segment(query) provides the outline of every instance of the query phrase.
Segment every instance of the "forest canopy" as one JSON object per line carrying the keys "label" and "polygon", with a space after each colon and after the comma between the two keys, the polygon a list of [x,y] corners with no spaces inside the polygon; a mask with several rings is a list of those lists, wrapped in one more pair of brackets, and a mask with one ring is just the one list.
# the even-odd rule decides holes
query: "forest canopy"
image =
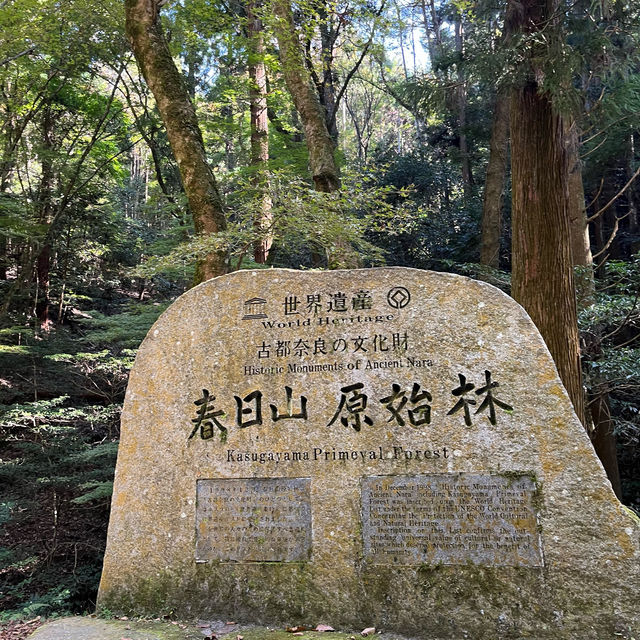
{"label": "forest canopy", "polygon": [[4,617],[28,617],[91,609],[100,572],[118,437],[119,413],[136,348],[161,310],[194,283],[236,269],[277,267],[328,269],[391,265],[448,271],[486,280],[506,291],[525,307],[542,333],[576,409],[621,501],[640,512],[640,314],[638,303],[640,277],[640,6],[631,2],[391,0],[1,0],[0,5],[0,411],[1,546],[0,605]]}

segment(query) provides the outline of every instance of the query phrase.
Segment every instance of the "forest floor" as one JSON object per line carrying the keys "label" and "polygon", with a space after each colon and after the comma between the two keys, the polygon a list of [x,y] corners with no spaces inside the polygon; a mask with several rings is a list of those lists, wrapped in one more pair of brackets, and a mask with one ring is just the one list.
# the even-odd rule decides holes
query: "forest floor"
{"label": "forest floor", "polygon": [[282,629],[238,624],[234,622],[213,621],[185,622],[159,620],[102,619],[95,616],[76,616],[44,622],[40,619],[18,624],[14,623],[0,628],[0,640],[25,640],[29,638],[36,640],[294,640],[318,640],[319,633],[331,631],[331,640],[348,640],[375,635],[378,640],[400,640],[401,636],[377,632],[373,627],[356,632],[339,632],[326,625],[319,625],[314,630],[299,626]]}
{"label": "forest floor", "polygon": [[0,640],[23,640],[26,638],[38,628],[45,623],[39,615],[37,618],[27,621],[13,621],[6,623],[0,623]]}

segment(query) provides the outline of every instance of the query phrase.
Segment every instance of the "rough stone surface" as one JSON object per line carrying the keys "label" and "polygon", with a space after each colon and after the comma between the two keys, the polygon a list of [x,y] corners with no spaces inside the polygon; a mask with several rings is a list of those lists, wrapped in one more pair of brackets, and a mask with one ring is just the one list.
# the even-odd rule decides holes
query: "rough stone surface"
{"label": "rough stone surface", "polygon": [[199,630],[191,625],[187,629],[187,625],[168,622],[148,621],[134,621],[112,620],[75,616],[77,617],[63,618],[47,622],[28,637],[37,640],[203,640],[204,636]]}
{"label": "rough stone surface", "polygon": [[[311,640],[353,640],[361,634],[357,631],[332,631],[330,636],[319,636],[322,632],[296,625],[281,629],[251,625],[242,625],[234,622],[222,620],[189,622],[146,620],[118,620],[76,616],[47,622],[28,637],[38,640],[206,640],[213,637],[217,640],[259,640]],[[397,634],[378,632],[374,628],[369,635],[376,633],[375,640],[410,640]]]}
{"label": "rough stone surface", "polygon": [[[242,271],[206,282],[185,294],[163,314],[144,341],[132,372],[127,393],[99,605],[116,611],[157,614],[169,610],[185,617],[222,616],[268,623],[295,620],[354,628],[372,626],[436,639],[553,638],[603,639],[639,634],[640,526],[616,498],[566,395],[544,342],[526,314],[513,300],[489,285],[457,276],[400,268],[317,273],[276,270]],[[198,486],[221,489],[198,494]]]}

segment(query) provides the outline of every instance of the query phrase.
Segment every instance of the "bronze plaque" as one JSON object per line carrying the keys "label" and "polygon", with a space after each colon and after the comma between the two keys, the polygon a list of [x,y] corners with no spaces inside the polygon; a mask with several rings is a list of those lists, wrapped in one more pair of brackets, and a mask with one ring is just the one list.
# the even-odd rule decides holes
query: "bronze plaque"
{"label": "bronze plaque", "polygon": [[368,563],[390,565],[442,564],[453,565],[475,564],[489,566],[512,566],[533,567],[542,566],[543,562],[534,504],[535,484],[530,477],[459,473],[407,476],[371,476],[362,479],[362,509],[364,556]]}
{"label": "bronze plaque", "polygon": [[225,562],[298,562],[310,559],[312,541],[311,530],[310,478],[250,478],[246,479],[202,479],[197,481],[196,530],[196,561],[215,560]]}

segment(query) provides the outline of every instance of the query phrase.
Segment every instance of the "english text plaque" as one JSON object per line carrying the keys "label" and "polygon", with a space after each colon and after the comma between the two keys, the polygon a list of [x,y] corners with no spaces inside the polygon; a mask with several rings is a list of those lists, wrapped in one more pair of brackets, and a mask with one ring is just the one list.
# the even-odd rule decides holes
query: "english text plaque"
{"label": "english text plaque", "polygon": [[535,567],[543,564],[535,511],[533,502],[535,485],[529,476],[512,477],[463,473],[408,476],[375,476],[362,479],[362,505],[364,554],[369,563],[406,565],[425,564],[436,565],[440,564],[461,565],[472,563],[488,566],[514,566]]}

